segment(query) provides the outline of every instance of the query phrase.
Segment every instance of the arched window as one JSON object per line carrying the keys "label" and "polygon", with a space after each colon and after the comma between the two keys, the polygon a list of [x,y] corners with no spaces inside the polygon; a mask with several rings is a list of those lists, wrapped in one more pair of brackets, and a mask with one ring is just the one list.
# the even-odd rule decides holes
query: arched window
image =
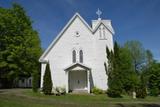
{"label": "arched window", "polygon": [[75,63],[76,61],[76,51],[74,49],[72,52],[72,62]]}
{"label": "arched window", "polygon": [[106,39],[105,34],[105,27],[103,27],[103,39]]}
{"label": "arched window", "polygon": [[80,63],[83,63],[83,51],[81,49],[79,52]]}
{"label": "arched window", "polygon": [[100,27],[99,30],[100,40],[102,38],[101,29]]}

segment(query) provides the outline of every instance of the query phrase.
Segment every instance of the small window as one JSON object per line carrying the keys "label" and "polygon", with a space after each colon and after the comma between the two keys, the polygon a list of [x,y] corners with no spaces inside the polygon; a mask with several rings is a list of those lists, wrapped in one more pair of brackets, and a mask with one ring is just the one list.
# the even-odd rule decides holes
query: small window
{"label": "small window", "polygon": [[83,51],[81,49],[79,52],[80,59],[80,63],[83,63]]}
{"label": "small window", "polygon": [[75,34],[76,37],[79,37],[80,35],[78,31],[76,31]]}
{"label": "small window", "polygon": [[99,39],[102,40],[106,40],[107,39],[106,36],[106,32],[105,27],[100,27],[99,30]]}
{"label": "small window", "polygon": [[76,61],[76,51],[74,49],[72,52],[72,62],[75,63]]}

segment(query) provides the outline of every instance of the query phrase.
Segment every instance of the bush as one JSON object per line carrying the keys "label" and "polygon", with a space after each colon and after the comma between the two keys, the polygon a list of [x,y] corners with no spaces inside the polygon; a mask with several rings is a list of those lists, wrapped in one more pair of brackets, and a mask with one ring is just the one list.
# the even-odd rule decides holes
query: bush
{"label": "bush", "polygon": [[144,86],[140,86],[136,88],[136,97],[139,98],[145,98],[147,95],[146,87]]}
{"label": "bush", "polygon": [[104,92],[104,91],[96,87],[94,87],[91,91],[91,93],[93,93],[97,95],[99,94],[103,94]]}
{"label": "bush", "polygon": [[60,91],[61,95],[65,95],[66,93],[66,92],[65,88],[61,88],[60,86],[59,93]]}
{"label": "bush", "polygon": [[37,92],[38,90],[39,85],[39,81],[37,80],[39,80],[39,76],[37,72],[33,72],[32,77],[32,88],[33,92]]}
{"label": "bush", "polygon": [[157,88],[153,88],[148,91],[150,91],[150,95],[153,96],[158,96],[160,94],[160,90],[156,87]]}
{"label": "bush", "polygon": [[121,92],[119,90],[109,89],[107,91],[107,95],[110,97],[116,98],[117,97],[121,97]]}
{"label": "bush", "polygon": [[43,91],[45,95],[50,95],[52,90],[52,85],[51,74],[49,66],[49,64],[47,64],[46,69],[43,80]]}
{"label": "bush", "polygon": [[58,96],[61,95],[65,95],[66,93],[66,92],[65,88],[59,87],[54,88],[52,89],[52,93]]}

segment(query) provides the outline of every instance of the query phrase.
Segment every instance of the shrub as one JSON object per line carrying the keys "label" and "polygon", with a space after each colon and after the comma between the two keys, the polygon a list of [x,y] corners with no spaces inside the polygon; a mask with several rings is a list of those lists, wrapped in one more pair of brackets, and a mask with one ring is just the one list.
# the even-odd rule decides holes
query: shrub
{"label": "shrub", "polygon": [[65,88],[60,87],[56,87],[56,91],[57,91],[59,95],[64,95],[66,93]]}
{"label": "shrub", "polygon": [[50,95],[52,90],[52,85],[51,74],[49,66],[49,64],[47,64],[46,69],[43,80],[43,91],[45,95]]}
{"label": "shrub", "polygon": [[116,98],[117,97],[121,97],[121,92],[118,90],[112,89],[108,89],[107,91],[107,95],[110,97]]}
{"label": "shrub", "polygon": [[136,97],[139,98],[145,98],[147,95],[146,87],[144,86],[140,86],[136,88]]}
{"label": "shrub", "polygon": [[39,81],[37,80],[39,80],[39,76],[37,72],[33,72],[32,77],[32,88],[33,92],[37,92],[38,90],[39,85]]}
{"label": "shrub", "polygon": [[65,95],[66,93],[66,92],[65,88],[59,87],[54,88],[52,89],[52,93],[58,96],[61,95]]}
{"label": "shrub", "polygon": [[103,94],[104,92],[104,91],[96,87],[94,87],[91,91],[91,93],[93,93],[97,95],[99,94]]}
{"label": "shrub", "polygon": [[66,93],[66,92],[65,88],[60,87],[59,92],[62,94],[60,95],[65,95]]}
{"label": "shrub", "polygon": [[160,91],[157,87],[155,88],[150,89],[150,95],[153,96],[158,96],[160,93]]}

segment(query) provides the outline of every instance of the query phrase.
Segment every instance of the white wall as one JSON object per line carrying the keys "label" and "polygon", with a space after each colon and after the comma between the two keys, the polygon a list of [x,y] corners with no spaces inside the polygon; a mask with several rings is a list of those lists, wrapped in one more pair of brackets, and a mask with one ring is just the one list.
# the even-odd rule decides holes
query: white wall
{"label": "white wall", "polygon": [[[106,58],[106,49],[107,45],[111,50],[113,48],[113,44],[112,35],[105,27],[105,37],[106,35],[105,39],[100,38],[99,32],[99,28],[97,31],[94,35],[94,63],[93,61],[94,65],[92,67],[93,71],[92,69],[93,78],[97,78],[95,79],[94,80],[94,85],[99,88],[105,90],[108,88],[107,85],[107,78],[105,69],[104,65],[104,61],[105,63],[107,59]],[[103,28],[104,26],[102,25],[99,27]],[[102,32],[102,36],[104,36],[102,31],[101,34]]]}

